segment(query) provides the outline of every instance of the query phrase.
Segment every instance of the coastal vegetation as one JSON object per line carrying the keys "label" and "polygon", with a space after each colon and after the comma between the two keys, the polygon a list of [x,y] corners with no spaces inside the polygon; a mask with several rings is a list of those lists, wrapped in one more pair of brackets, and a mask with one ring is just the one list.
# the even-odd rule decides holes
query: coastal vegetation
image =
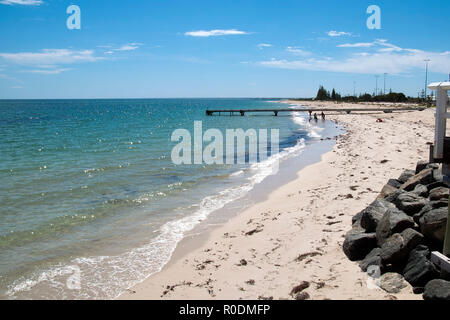
{"label": "coastal vegetation", "polygon": [[362,93],[358,95],[351,95],[343,96],[340,94],[333,88],[331,92],[327,90],[321,85],[318,90],[317,94],[314,100],[325,101],[353,102],[389,102],[398,103],[402,102],[417,103],[422,103],[426,100],[422,97],[409,97],[402,93],[392,92],[392,90],[385,94],[367,93]]}

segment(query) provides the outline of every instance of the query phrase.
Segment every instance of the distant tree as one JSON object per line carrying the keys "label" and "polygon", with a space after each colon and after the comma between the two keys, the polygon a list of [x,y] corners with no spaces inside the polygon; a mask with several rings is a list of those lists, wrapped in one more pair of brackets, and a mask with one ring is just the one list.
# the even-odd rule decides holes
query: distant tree
{"label": "distant tree", "polygon": [[336,92],[334,88],[333,89],[331,95],[331,99],[335,101],[336,99]]}
{"label": "distant tree", "polygon": [[328,100],[329,98],[329,94],[323,86],[320,86],[318,91],[317,93],[316,100],[322,100],[320,101]]}

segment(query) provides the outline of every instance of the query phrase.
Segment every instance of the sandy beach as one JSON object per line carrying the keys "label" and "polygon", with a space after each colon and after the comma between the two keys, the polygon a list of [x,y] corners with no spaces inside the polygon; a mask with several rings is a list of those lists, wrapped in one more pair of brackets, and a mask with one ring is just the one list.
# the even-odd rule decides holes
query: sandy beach
{"label": "sandy beach", "polygon": [[[321,161],[298,171],[295,179],[271,192],[265,200],[243,211],[209,233],[206,240],[197,248],[183,254],[181,258],[165,266],[162,271],[149,277],[129,290],[118,299],[292,299],[291,290],[305,280],[310,284],[306,291],[312,300],[333,299],[422,299],[421,295],[413,295],[411,287],[407,287],[397,294],[389,294],[381,289],[367,286],[368,275],[361,271],[357,263],[349,261],[341,249],[345,233],[350,230],[352,217],[374,200],[388,179],[399,176],[404,169],[414,169],[416,161],[428,159],[428,147],[426,143],[433,140],[434,108],[428,110],[388,114],[378,113],[327,115],[327,119],[336,121],[346,129],[346,133],[338,138],[332,151],[323,155]],[[321,102],[301,102],[303,106],[353,107],[358,108],[375,107],[371,104],[340,104]]]}

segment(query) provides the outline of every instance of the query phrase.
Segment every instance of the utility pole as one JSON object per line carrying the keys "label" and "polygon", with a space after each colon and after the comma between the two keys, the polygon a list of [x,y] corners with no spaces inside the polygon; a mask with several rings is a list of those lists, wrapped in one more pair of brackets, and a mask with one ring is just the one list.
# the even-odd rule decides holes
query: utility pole
{"label": "utility pole", "polygon": [[378,96],[378,81],[379,75],[375,75],[376,81],[376,85],[375,96]]}
{"label": "utility pole", "polygon": [[428,59],[423,60],[426,62],[426,74],[425,83],[424,98],[426,101],[427,96],[427,92],[428,80],[428,63],[432,60]]}
{"label": "utility pole", "polygon": [[386,77],[387,73],[384,73],[384,86],[383,95],[386,95]]}
{"label": "utility pole", "polygon": [[353,90],[354,88],[353,92],[353,96],[356,97],[356,83],[357,82],[353,81]]}

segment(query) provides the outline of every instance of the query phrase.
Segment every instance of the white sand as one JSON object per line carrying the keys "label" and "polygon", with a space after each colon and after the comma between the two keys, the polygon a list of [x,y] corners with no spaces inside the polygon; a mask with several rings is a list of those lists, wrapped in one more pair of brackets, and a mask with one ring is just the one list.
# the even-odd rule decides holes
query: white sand
{"label": "white sand", "polygon": [[[360,270],[357,263],[348,260],[341,249],[345,234],[351,227],[351,218],[374,200],[388,179],[399,176],[404,169],[414,169],[417,161],[428,158],[428,147],[426,143],[433,140],[434,110],[407,113],[351,115],[329,115],[328,119],[336,120],[347,129],[347,133],[339,138],[332,152],[325,154],[320,162],[299,171],[295,180],[282,186],[268,195],[266,200],[251,207],[211,232],[204,244],[188,253],[182,258],[166,266],[161,272],[150,277],[121,295],[120,299],[253,299],[272,297],[276,299],[293,299],[290,295],[291,289],[303,281],[308,281],[312,285],[306,290],[312,299],[421,299],[421,295],[413,295],[411,287],[404,288],[401,293],[393,295],[379,289],[369,289],[366,283],[368,276]],[[324,103],[309,102],[301,104],[316,106]],[[342,107],[330,102],[328,107]],[[364,107],[361,105],[346,105],[346,107]],[[246,260],[246,265],[241,265],[242,258]],[[382,124],[375,121],[379,118],[383,119]],[[253,230],[253,234],[245,234]]]}

